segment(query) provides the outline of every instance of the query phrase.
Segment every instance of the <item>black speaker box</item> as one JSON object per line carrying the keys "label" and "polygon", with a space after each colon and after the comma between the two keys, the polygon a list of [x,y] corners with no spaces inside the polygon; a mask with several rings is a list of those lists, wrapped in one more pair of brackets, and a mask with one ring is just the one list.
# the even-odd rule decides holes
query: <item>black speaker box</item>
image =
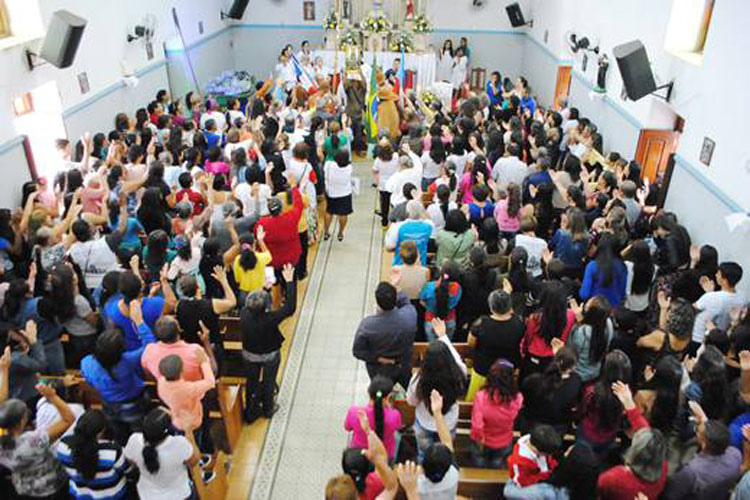
{"label": "black speaker box", "polygon": [[39,57],[47,61],[58,68],[66,68],[72,65],[87,22],[86,20],[65,10],[59,10],[54,12],[50,20]]}
{"label": "black speaker box", "polygon": [[510,22],[512,27],[517,27],[524,26],[526,23],[522,12],[519,3],[513,3],[506,6],[506,11]]}
{"label": "black speaker box", "polygon": [[230,9],[226,16],[232,19],[239,20],[243,17],[249,2],[249,0],[234,0]]}
{"label": "black speaker box", "polygon": [[636,101],[656,90],[656,85],[644,45],[639,40],[636,40],[617,46],[613,48],[613,55],[615,56],[624,84],[625,93],[630,100]]}

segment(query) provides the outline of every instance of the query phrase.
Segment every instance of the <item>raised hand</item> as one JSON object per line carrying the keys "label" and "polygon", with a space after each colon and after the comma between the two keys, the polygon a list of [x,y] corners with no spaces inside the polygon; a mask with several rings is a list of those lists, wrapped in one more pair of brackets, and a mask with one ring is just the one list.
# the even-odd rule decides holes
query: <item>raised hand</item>
{"label": "raised hand", "polygon": [[36,322],[30,319],[26,322],[24,333],[27,340],[30,346],[36,344],[37,340],[37,326]]}
{"label": "raised hand", "polygon": [[700,404],[696,401],[688,401],[688,405],[692,413],[696,420],[699,425],[707,422],[708,418],[705,413]]}
{"label": "raised hand", "polygon": [[432,324],[435,335],[440,338],[446,335],[446,327],[445,322],[441,319],[436,317],[432,320],[431,324]]}
{"label": "raised hand", "polygon": [[143,324],[144,320],[143,319],[142,311],[140,301],[136,300],[132,300],[129,305],[129,316],[132,321],[137,324]]}
{"label": "raised hand", "polygon": [[204,323],[202,320],[199,320],[199,325],[200,329],[198,333],[198,337],[202,344],[206,344],[210,343],[210,331],[208,327]]}
{"label": "raised hand", "polygon": [[289,264],[285,264],[282,270],[282,276],[287,283],[293,282],[294,278],[295,270],[293,265]]}
{"label": "raised hand", "polygon": [[399,482],[405,491],[408,499],[418,499],[418,479],[421,473],[420,468],[414,461],[408,461],[404,463],[397,465],[397,473]]}
{"label": "raised hand", "polygon": [[435,389],[432,389],[430,396],[430,402],[431,408],[433,415],[437,415],[442,413],[443,405],[443,399],[441,394]]}
{"label": "raised hand", "polygon": [[553,352],[553,354],[556,354],[565,344],[562,340],[556,337],[551,340],[551,345]]}
{"label": "raised hand", "polygon": [[9,369],[11,362],[11,351],[10,346],[6,346],[3,353],[0,357],[0,371],[5,372]]}
{"label": "raised hand", "polygon": [[626,411],[635,408],[635,404],[633,400],[632,393],[628,385],[620,381],[612,383],[612,389],[614,394],[620,401]]}
{"label": "raised hand", "polygon": [[671,298],[667,296],[667,294],[662,290],[661,289],[658,293],[657,297],[659,306],[662,309],[669,309],[669,308],[671,304]]}

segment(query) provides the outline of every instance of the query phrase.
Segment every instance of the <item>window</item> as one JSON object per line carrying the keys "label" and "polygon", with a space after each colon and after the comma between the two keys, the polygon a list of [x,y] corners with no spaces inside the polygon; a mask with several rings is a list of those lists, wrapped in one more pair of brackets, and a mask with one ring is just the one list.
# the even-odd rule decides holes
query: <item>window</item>
{"label": "window", "polygon": [[665,48],[668,52],[689,62],[698,65],[702,64],[702,58],[714,7],[715,0],[674,0],[666,37]]}
{"label": "window", "polygon": [[0,38],[5,38],[11,36],[10,22],[8,13],[6,5],[4,0],[0,0]]}

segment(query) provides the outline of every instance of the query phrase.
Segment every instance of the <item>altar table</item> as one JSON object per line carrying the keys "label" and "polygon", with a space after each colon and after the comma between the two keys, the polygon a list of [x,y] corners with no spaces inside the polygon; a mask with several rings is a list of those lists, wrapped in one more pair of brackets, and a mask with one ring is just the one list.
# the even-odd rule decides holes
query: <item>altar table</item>
{"label": "altar table", "polygon": [[[416,91],[421,92],[432,88],[436,78],[436,55],[431,52],[424,52],[422,53],[405,53],[402,62],[402,67],[406,70],[410,70],[416,73]],[[369,65],[373,65],[373,54],[378,66],[385,72],[392,67],[394,59],[403,57],[400,52],[374,52],[364,51],[363,61]],[[336,51],[328,50],[320,50],[314,52],[314,57],[322,56],[325,66],[335,69],[335,59]],[[339,50],[338,55],[339,68],[342,68],[345,63],[345,53]]]}

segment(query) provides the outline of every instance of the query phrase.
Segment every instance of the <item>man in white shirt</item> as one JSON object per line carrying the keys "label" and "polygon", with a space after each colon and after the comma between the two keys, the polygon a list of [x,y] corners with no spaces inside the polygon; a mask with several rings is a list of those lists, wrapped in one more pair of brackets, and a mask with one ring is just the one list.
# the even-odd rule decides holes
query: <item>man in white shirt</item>
{"label": "man in white shirt", "polygon": [[544,239],[537,237],[535,233],[537,226],[536,218],[532,216],[527,216],[522,219],[520,229],[521,233],[517,234],[515,238],[515,246],[524,248],[528,252],[527,268],[527,272],[533,279],[542,276],[542,266],[543,254],[548,248],[547,243]]}
{"label": "man in white shirt", "polygon": [[414,160],[411,156],[401,156],[399,159],[399,171],[393,174],[388,180],[386,184],[386,191],[391,192],[390,206],[395,206],[407,200],[403,195],[403,186],[409,182],[417,186],[421,186],[422,171],[421,166],[416,168]]}
{"label": "man in white shirt", "polygon": [[505,156],[499,158],[493,167],[492,176],[498,186],[505,187],[509,184],[513,183],[522,186],[525,179],[529,173],[529,169],[526,163],[520,160],[520,146],[515,143],[511,143],[508,147]]}
{"label": "man in white shirt", "polygon": [[279,62],[276,67],[277,79],[280,79],[283,83],[284,87],[288,92],[296,83],[296,73],[293,64],[289,58],[283,55],[279,58]]}
{"label": "man in white shirt", "polygon": [[743,272],[742,267],[734,262],[724,262],[719,265],[716,275],[716,281],[720,287],[719,291],[714,291],[714,283],[707,277],[702,277],[700,282],[706,293],[693,305],[698,312],[695,319],[692,337],[693,343],[701,344],[706,334],[706,325],[710,320],[720,329],[726,331],[730,322],[730,314],[732,309],[742,307],[745,303],[744,297],[736,291],[736,286],[742,278]]}
{"label": "man in white shirt", "polygon": [[219,111],[219,107],[218,102],[213,100],[209,100],[209,108],[206,113],[202,113],[200,120],[200,129],[206,129],[206,125],[207,121],[213,119],[217,126],[217,130],[223,132],[226,128],[226,118],[224,114]]}

